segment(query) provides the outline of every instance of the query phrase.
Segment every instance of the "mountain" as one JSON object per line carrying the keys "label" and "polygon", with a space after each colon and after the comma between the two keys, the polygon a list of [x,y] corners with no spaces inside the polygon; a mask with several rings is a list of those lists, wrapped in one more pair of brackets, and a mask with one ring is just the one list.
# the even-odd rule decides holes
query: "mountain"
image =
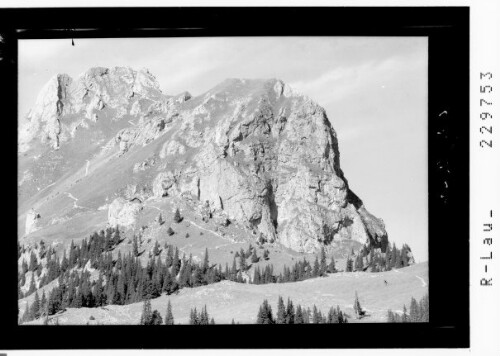
{"label": "mountain", "polygon": [[31,241],[41,238],[65,245],[71,239],[84,237],[93,230],[117,225],[129,232],[144,231],[144,225],[153,222],[152,208],[160,210],[181,205],[186,213],[214,223],[222,229],[230,225],[249,233],[252,238],[280,245],[297,252],[312,253],[322,246],[334,251],[341,242],[349,241],[385,249],[388,239],[383,222],[368,212],[360,198],[351,191],[341,168],[337,137],[324,109],[307,97],[296,92],[280,80],[228,79],[201,95],[193,98],[188,92],[173,96],[163,94],[157,81],[149,71],[118,68],[92,68],[75,79],[63,74],[53,77],[43,88],[19,133],[18,231],[20,240]]}

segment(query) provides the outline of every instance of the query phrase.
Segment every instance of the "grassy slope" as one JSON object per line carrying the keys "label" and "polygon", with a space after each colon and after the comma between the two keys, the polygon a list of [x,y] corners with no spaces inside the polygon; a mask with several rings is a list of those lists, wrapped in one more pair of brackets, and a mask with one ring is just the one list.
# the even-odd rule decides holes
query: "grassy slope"
{"label": "grassy slope", "polygon": [[[355,290],[358,293],[361,305],[367,312],[368,316],[359,322],[385,322],[387,309],[401,312],[404,304],[408,305],[412,296],[419,300],[428,290],[428,263],[421,263],[402,269],[379,273],[337,273],[324,278],[318,278],[294,283],[259,285],[240,284],[226,281],[212,285],[182,290],[176,295],[168,296],[164,295],[152,301],[152,308],[160,311],[164,317],[169,299],[172,304],[175,322],[183,324],[188,323],[190,309],[195,306],[199,311],[206,303],[209,314],[220,324],[231,323],[231,319],[241,323],[254,323],[259,306],[265,298],[269,300],[275,314],[278,296],[289,297],[296,303],[311,307],[315,304],[322,312],[327,312],[330,306],[339,305],[350,317],[349,322],[358,322],[353,317],[353,305]],[[58,316],[60,324],[86,324],[92,315],[96,320],[90,323],[110,324],[137,324],[141,316],[142,302],[123,306],[108,306],[101,308],[91,308],[69,309]],[[386,287],[384,280],[389,283]]]}

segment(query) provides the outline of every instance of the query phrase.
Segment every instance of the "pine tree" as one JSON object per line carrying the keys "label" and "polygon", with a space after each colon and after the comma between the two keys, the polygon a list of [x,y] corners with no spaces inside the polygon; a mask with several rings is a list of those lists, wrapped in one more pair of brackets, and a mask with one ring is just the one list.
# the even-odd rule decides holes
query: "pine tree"
{"label": "pine tree", "polygon": [[258,316],[257,317],[257,324],[274,324],[274,320],[272,314],[272,309],[267,300],[267,298],[259,308]]}
{"label": "pine tree", "polygon": [[26,305],[24,313],[22,319],[23,322],[27,322],[33,320],[33,315],[32,317],[31,309],[28,302],[26,302]]}
{"label": "pine tree", "polygon": [[420,301],[419,305],[420,313],[419,311],[420,318],[420,322],[429,322],[429,296],[427,293]]}
{"label": "pine tree", "polygon": [[158,310],[154,310],[151,315],[151,319],[149,324],[147,325],[162,325],[163,323],[162,317],[161,316]]}
{"label": "pine tree", "polygon": [[336,320],[335,310],[332,305],[332,307],[329,310],[327,317],[327,321],[326,322],[330,324],[333,323],[335,323],[339,320]]}
{"label": "pine tree", "polygon": [[308,324],[310,323],[310,319],[311,311],[309,307],[307,309],[303,308],[302,307],[303,323]]}
{"label": "pine tree", "polygon": [[133,254],[136,258],[137,257],[139,256],[138,245],[137,237],[134,234],[133,241]]}
{"label": "pine tree", "polygon": [[165,325],[174,325],[174,318],[172,313],[172,309],[170,300],[169,299],[167,306],[167,311],[165,319]]}
{"label": "pine tree", "polygon": [[31,273],[31,278],[30,285],[28,290],[27,295],[29,295],[36,291],[35,276],[34,272]]}
{"label": "pine tree", "polygon": [[324,246],[322,246],[320,252],[320,264],[319,269],[320,275],[324,275],[327,271],[327,269],[326,254]]}
{"label": "pine tree", "polygon": [[404,305],[403,308],[402,322],[404,323],[409,321],[409,317],[408,317],[406,305]]}
{"label": "pine tree", "polygon": [[205,251],[203,263],[202,268],[202,272],[203,274],[207,273],[207,272],[209,268],[209,257],[208,250],[206,247]]}
{"label": "pine tree", "polygon": [[167,232],[168,236],[172,236],[175,232],[174,231],[170,226],[167,230]]}
{"label": "pine tree", "polygon": [[313,269],[313,277],[318,277],[320,274],[320,267],[319,262],[317,257],[316,257],[314,262]]}
{"label": "pine tree", "polygon": [[191,309],[190,316],[190,325],[199,325],[200,320],[199,317],[196,307],[193,309]]}
{"label": "pine tree", "polygon": [[277,316],[276,320],[276,324],[285,324],[286,322],[286,313],[285,306],[283,300],[281,296],[279,296],[278,303]]}
{"label": "pine tree", "polygon": [[313,306],[312,319],[312,323],[315,324],[319,324],[320,322],[320,316],[317,309],[316,305]]}
{"label": "pine tree", "polygon": [[285,319],[286,324],[294,324],[295,314],[294,307],[292,302],[289,297],[287,300],[286,316]]}
{"label": "pine tree", "polygon": [[239,263],[240,271],[246,271],[247,267],[245,255],[244,253],[240,253],[240,255],[239,259],[240,259]]}
{"label": "pine tree", "polygon": [[204,307],[201,312],[200,315],[199,324],[202,325],[209,325],[209,316],[208,314],[206,305],[204,305]]}
{"label": "pine tree", "polygon": [[141,316],[140,324],[143,325],[151,325],[152,319],[151,303],[149,299],[144,300],[143,309]]}
{"label": "pine tree", "polygon": [[294,324],[304,324],[305,322],[302,308],[301,308],[300,304],[298,304],[295,313]]}
{"label": "pine tree", "polygon": [[336,271],[335,261],[333,256],[332,255],[331,261],[328,266],[328,272],[331,273],[335,273]]}
{"label": "pine tree", "polygon": [[409,322],[419,322],[421,318],[420,315],[419,307],[417,301],[412,296],[410,306]]}
{"label": "pine tree", "polygon": [[353,307],[357,320],[358,318],[359,320],[364,313],[361,307],[358,297],[357,290],[355,293],[355,299]]}
{"label": "pine tree", "polygon": [[155,241],[155,244],[153,248],[153,256],[158,256],[160,252],[159,245],[158,241]]}
{"label": "pine tree", "polygon": [[38,319],[40,316],[40,301],[38,293],[36,290],[34,300],[31,306],[31,314],[34,319]]}
{"label": "pine tree", "polygon": [[387,315],[387,322],[390,323],[394,323],[395,321],[395,317],[393,312],[389,309]]}
{"label": "pine tree", "polygon": [[345,271],[348,272],[352,272],[353,266],[353,262],[351,258],[349,257],[347,257],[346,263],[346,267]]}
{"label": "pine tree", "polygon": [[386,248],[385,257],[385,271],[389,271],[392,269],[391,264],[391,255],[390,245],[388,244]]}
{"label": "pine tree", "polygon": [[252,263],[256,263],[259,262],[259,259],[256,252],[256,250],[254,247],[251,260]]}
{"label": "pine tree", "polygon": [[181,216],[180,212],[178,208],[176,208],[176,210],[174,214],[174,218],[173,218],[176,223],[180,223],[181,222],[183,218]]}

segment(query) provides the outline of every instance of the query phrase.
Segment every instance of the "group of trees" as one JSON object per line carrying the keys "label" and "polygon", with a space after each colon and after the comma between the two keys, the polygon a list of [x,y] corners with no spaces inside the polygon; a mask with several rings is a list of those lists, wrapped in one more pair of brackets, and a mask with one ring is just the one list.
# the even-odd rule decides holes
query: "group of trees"
{"label": "group of trees", "polygon": [[209,313],[208,315],[206,304],[202,309],[200,313],[199,314],[196,308],[196,307],[190,311],[190,319],[189,324],[192,325],[215,325],[215,322],[213,318],[214,317],[210,318]]}
{"label": "group of trees", "polygon": [[[110,230],[104,233],[93,234],[88,242],[86,238],[78,245],[71,243],[69,258],[64,254],[61,260],[51,253],[49,259],[51,267],[46,275],[51,277],[46,279],[58,279],[58,285],[51,290],[47,297],[47,303],[43,305],[47,316],[69,307],[98,307],[109,304],[124,305],[158,297],[163,293],[171,294],[182,288],[193,287],[215,283],[224,280],[231,280],[243,282],[241,266],[237,269],[235,260],[231,269],[227,264],[224,271],[220,265],[210,265],[207,248],[202,262],[196,263],[190,254],[189,259],[184,255],[180,257],[178,248],[168,244],[164,245],[165,251],[162,255],[157,243],[145,267],[134,253],[129,253],[123,257],[120,250],[113,258],[112,249],[122,241],[118,238],[119,234]],[[82,268],[90,262],[90,267],[99,270],[98,278],[92,278],[88,270]],[[27,314],[27,320],[40,315],[40,312]],[[33,285],[31,293],[37,288]],[[32,306],[28,306],[28,310],[32,310]]]}
{"label": "group of trees", "polygon": [[[159,311],[155,309],[156,310],[151,311],[151,303],[150,299],[146,299],[144,302],[140,321],[140,325],[163,325],[163,319]],[[172,309],[170,301],[168,301],[167,310],[165,317],[165,325],[174,325],[174,318],[172,313]]]}
{"label": "group of trees", "polygon": [[328,323],[347,323],[347,318],[337,305],[335,309],[333,305],[325,316],[314,304],[312,311],[309,307],[307,309],[300,306],[300,304],[295,307],[290,299],[287,300],[286,306],[281,296],[279,296],[276,317],[274,317],[272,309],[267,300],[264,300],[258,311],[256,324],[307,324],[311,323],[315,324]]}
{"label": "group of trees", "polygon": [[266,265],[263,271],[257,266],[254,270],[253,278],[251,283],[256,284],[281,283],[295,282],[327,275],[329,273],[336,273],[337,271],[334,258],[332,257],[328,263],[324,247],[322,247],[320,251],[320,258],[316,257],[312,265],[305,258],[301,261],[297,261],[291,268],[287,266],[283,266],[283,272],[278,275],[274,275],[272,265]]}
{"label": "group of trees", "polygon": [[388,310],[387,316],[387,320],[389,323],[410,322],[429,322],[429,296],[427,293],[418,303],[415,298],[411,298],[410,306],[410,310],[409,315],[405,304],[403,307],[403,313],[401,314],[392,312],[391,310]]}
{"label": "group of trees", "polygon": [[369,272],[377,272],[388,271],[394,268],[398,269],[400,268],[407,267],[410,263],[410,259],[408,256],[411,251],[410,247],[405,243],[399,250],[393,242],[392,248],[388,244],[385,253],[378,251],[372,247],[370,248],[365,247],[355,255],[353,250],[346,260],[346,266],[345,271],[347,272],[371,270]]}

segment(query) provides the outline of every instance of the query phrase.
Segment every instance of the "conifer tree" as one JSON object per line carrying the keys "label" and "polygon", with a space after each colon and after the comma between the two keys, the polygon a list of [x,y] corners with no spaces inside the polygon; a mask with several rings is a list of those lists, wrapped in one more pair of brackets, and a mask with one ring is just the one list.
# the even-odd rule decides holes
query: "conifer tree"
{"label": "conifer tree", "polygon": [[420,319],[420,322],[429,322],[429,295],[427,294],[420,300],[419,305],[420,312],[419,310]]}
{"label": "conifer tree", "polygon": [[333,256],[332,255],[331,260],[328,266],[328,272],[331,273],[335,273],[336,271],[335,261]]}
{"label": "conifer tree", "polygon": [[363,259],[360,254],[358,256],[357,254],[355,266],[356,271],[362,271],[364,267],[363,260]]}
{"label": "conifer tree", "polygon": [[391,264],[391,257],[392,253],[390,249],[390,245],[388,244],[386,248],[385,257],[385,266],[384,270],[386,271],[390,271],[392,269]]}
{"label": "conifer tree", "polygon": [[312,323],[315,324],[319,324],[320,322],[320,315],[316,306],[316,305],[313,306],[312,317]]}
{"label": "conifer tree", "polygon": [[27,295],[29,295],[36,291],[35,276],[34,272],[31,272],[31,278],[30,285],[28,290]]}
{"label": "conifer tree", "polygon": [[209,267],[209,259],[208,248],[206,248],[205,251],[203,263],[202,268],[202,273],[204,274],[208,271]]}
{"label": "conifer tree", "polygon": [[42,300],[40,302],[40,315],[47,315],[47,297],[45,295],[45,289],[42,293]]}
{"label": "conifer tree", "polygon": [[387,322],[390,323],[394,323],[395,321],[395,317],[393,312],[389,309],[388,311],[387,318]]}
{"label": "conifer tree", "polygon": [[348,272],[352,272],[353,264],[353,262],[351,258],[349,257],[347,257],[346,263],[346,267],[345,271]]}
{"label": "conifer tree", "polygon": [[36,290],[34,300],[31,306],[31,314],[34,319],[36,319],[40,317],[40,301],[38,293]]}
{"label": "conifer tree", "polygon": [[163,323],[162,317],[161,316],[158,310],[154,310],[151,315],[151,319],[149,324],[146,325],[162,325]]}
{"label": "conifer tree", "polygon": [[208,314],[206,305],[205,304],[200,314],[199,324],[202,325],[209,325],[209,316]]}
{"label": "conifer tree", "polygon": [[274,320],[272,314],[272,309],[267,300],[267,298],[259,308],[258,316],[257,317],[257,324],[274,324]]}
{"label": "conifer tree", "polygon": [[320,267],[319,262],[317,256],[316,256],[313,267],[313,277],[318,277],[320,274]]}
{"label": "conifer tree", "polygon": [[167,311],[165,319],[165,325],[174,325],[174,318],[173,316],[171,304],[170,300],[169,299],[167,306]]}
{"label": "conifer tree", "polygon": [[301,311],[303,316],[303,323],[308,324],[310,323],[310,318],[311,312],[309,306],[307,309],[303,308],[302,309]]}
{"label": "conifer tree", "polygon": [[27,322],[33,320],[33,317],[31,313],[31,309],[28,302],[26,302],[26,305],[25,310],[23,314],[22,320],[23,322]]}
{"label": "conifer tree", "polygon": [[320,255],[320,267],[319,269],[320,275],[324,275],[327,271],[327,269],[326,254],[324,246],[321,246]]}
{"label": "conifer tree", "polygon": [[396,261],[398,253],[396,246],[394,241],[393,244],[391,251],[390,265],[391,269],[394,268],[398,268],[400,267],[396,267]]}
{"label": "conifer tree", "polygon": [[353,307],[355,314],[357,319],[360,319],[363,314],[364,314],[361,307],[358,297],[357,291],[355,291],[355,299]]}
{"label": "conifer tree", "polygon": [[289,297],[287,300],[286,316],[285,319],[286,324],[294,324],[295,314],[294,307],[292,302]]}
{"label": "conifer tree", "polygon": [[151,303],[149,299],[146,299],[143,304],[143,310],[141,315],[140,324],[143,325],[151,325],[152,319]]}
{"label": "conifer tree", "polygon": [[176,208],[176,211],[175,211],[173,220],[177,223],[180,223],[181,222],[183,218],[181,216],[180,212],[178,208]]}
{"label": "conifer tree", "polygon": [[137,237],[134,234],[133,241],[133,254],[135,257],[139,256],[138,245]]}
{"label": "conifer tree", "polygon": [[327,321],[326,322],[330,324],[332,323],[336,323],[337,320],[334,319],[336,319],[335,310],[332,305],[332,307],[329,310],[327,317]]}
{"label": "conifer tree", "polygon": [[402,320],[400,320],[404,323],[409,321],[409,317],[408,317],[406,305],[404,305],[403,307],[403,311]]}
{"label": "conifer tree", "polygon": [[419,322],[421,317],[420,316],[420,312],[418,304],[416,300],[412,296],[410,306],[409,322]]}
{"label": "conifer tree", "polygon": [[259,262],[259,259],[256,252],[256,250],[254,247],[251,260],[252,263],[256,263]]}
{"label": "conifer tree", "polygon": [[302,308],[299,303],[296,308],[294,320],[294,324],[304,324],[304,317]]}
{"label": "conifer tree", "polygon": [[155,244],[153,248],[153,256],[158,256],[160,252],[159,244],[158,241],[155,241]]}
{"label": "conifer tree", "polygon": [[286,322],[286,313],[285,306],[283,300],[281,296],[279,296],[278,301],[278,306],[277,313],[276,324],[285,324]]}
{"label": "conifer tree", "polygon": [[200,321],[198,313],[196,307],[193,309],[191,309],[190,316],[190,325],[199,325]]}

